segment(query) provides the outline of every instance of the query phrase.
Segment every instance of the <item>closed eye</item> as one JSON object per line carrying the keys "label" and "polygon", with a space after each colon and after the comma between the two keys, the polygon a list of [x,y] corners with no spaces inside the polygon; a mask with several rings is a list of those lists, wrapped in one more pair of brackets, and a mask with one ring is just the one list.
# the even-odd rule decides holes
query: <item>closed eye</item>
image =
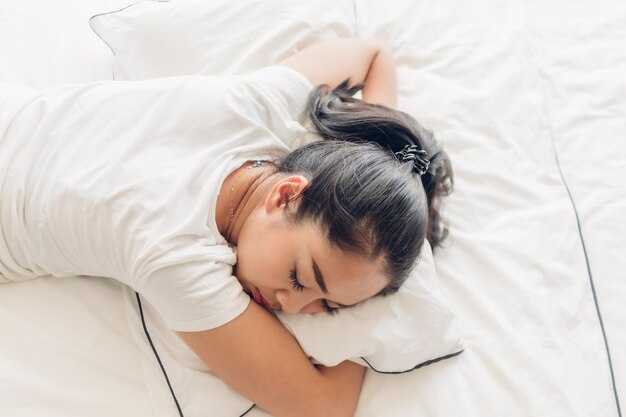
{"label": "closed eye", "polygon": [[[296,291],[301,292],[306,288],[298,281],[296,270],[292,269],[289,274],[290,281],[292,286]],[[338,314],[340,308],[336,308],[329,306],[325,299],[320,299],[320,303],[325,313],[332,316]]]}
{"label": "closed eye", "polygon": [[321,299],[320,302],[325,313],[331,316],[338,314],[340,310],[341,309],[337,308],[330,307],[325,299]]}
{"label": "closed eye", "polygon": [[296,270],[292,269],[289,274],[290,279],[292,286],[295,290],[299,292],[303,291],[305,287],[299,283],[298,278],[297,280]]}

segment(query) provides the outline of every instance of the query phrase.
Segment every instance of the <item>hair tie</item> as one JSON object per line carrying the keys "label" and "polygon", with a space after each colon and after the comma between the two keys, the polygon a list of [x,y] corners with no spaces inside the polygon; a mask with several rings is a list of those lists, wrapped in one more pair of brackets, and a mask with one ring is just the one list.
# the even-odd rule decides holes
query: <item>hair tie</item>
{"label": "hair tie", "polygon": [[430,162],[427,157],[427,153],[424,149],[420,149],[415,145],[406,145],[404,149],[398,152],[395,152],[395,154],[398,158],[400,162],[413,161],[413,167],[412,171],[421,175],[426,173],[430,164]]}

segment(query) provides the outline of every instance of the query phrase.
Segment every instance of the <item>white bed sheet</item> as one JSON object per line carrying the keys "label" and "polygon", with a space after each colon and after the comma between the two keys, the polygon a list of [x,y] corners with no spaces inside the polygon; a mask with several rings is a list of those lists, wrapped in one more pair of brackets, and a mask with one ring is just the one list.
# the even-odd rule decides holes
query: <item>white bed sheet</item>
{"label": "white bed sheet", "polygon": [[[570,6],[573,10],[551,10],[539,3],[532,5],[534,19],[533,26],[544,33],[544,42],[532,42],[537,56],[537,67],[545,97],[544,106],[546,118],[549,122],[562,170],[577,208],[594,286],[610,352],[617,392],[621,400],[622,414],[626,405],[626,234],[626,76],[626,24],[626,5],[622,2],[604,2],[596,7],[602,17],[589,18],[593,11],[577,4]],[[560,25],[552,25],[553,21],[561,21]]]}
{"label": "white bed sheet", "polygon": [[[618,398],[625,398],[624,340],[626,284],[623,280],[625,243],[624,236],[626,145],[623,139],[626,115],[624,71],[626,67],[626,9],[623,2],[505,1],[463,2],[459,1],[403,2],[401,7],[385,15],[383,1],[357,1],[357,19],[361,35],[390,39],[400,61],[401,103],[446,138],[457,176],[457,191],[447,204],[451,227],[452,248],[434,255],[444,290],[460,317],[467,352],[454,366],[453,377],[442,373],[407,375],[406,389],[418,387],[413,415],[450,416],[622,416]],[[579,215],[593,279],[589,276],[574,209],[555,159],[554,146]],[[383,398],[399,384],[394,380],[376,392]],[[606,335],[611,356],[612,370],[604,339]],[[602,312],[603,333],[598,312]]]}
{"label": "white bed sheet", "polygon": [[[446,215],[451,224],[450,247],[435,254],[443,291],[457,311],[464,331],[466,351],[462,356],[401,375],[367,374],[357,416],[620,416],[617,398],[626,398],[626,306],[625,254],[626,210],[626,103],[626,4],[619,1],[584,2],[496,1],[396,1],[392,6],[381,0],[355,0],[355,18],[358,34],[387,40],[398,60],[400,106],[441,135],[455,167],[457,191],[446,203]],[[54,278],[0,286],[0,416],[177,415],[159,369],[144,341],[138,338],[127,290],[110,280]],[[38,87],[111,78],[111,54],[90,31],[87,20],[90,15],[123,7],[123,1],[81,1],[45,2],[12,0],[0,3],[0,81],[22,83]],[[194,398],[205,389],[196,379],[176,388],[186,416],[206,415],[213,401],[233,405],[223,415],[240,415],[248,409],[228,387],[207,385],[206,402],[200,406]],[[555,159],[554,146],[579,215],[593,279],[589,277],[575,212]],[[268,415],[254,408],[247,416]],[[611,352],[612,372],[603,336]],[[603,314],[604,333],[600,325],[598,310]],[[192,358],[185,366],[199,366]]]}

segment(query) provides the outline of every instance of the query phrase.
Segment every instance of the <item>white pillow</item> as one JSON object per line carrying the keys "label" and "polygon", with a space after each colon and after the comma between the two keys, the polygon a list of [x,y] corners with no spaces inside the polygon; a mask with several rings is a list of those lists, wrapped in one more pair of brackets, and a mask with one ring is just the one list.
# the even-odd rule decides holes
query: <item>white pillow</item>
{"label": "white pillow", "polygon": [[317,0],[301,1],[279,0],[238,0],[226,1],[188,0],[154,1],[139,1],[119,11],[92,16],[89,23],[95,32],[112,50],[114,57],[114,79],[125,80],[137,80],[179,75],[206,74],[244,74],[276,62],[317,41],[332,38],[353,36],[353,2],[349,0]]}
{"label": "white pillow", "polygon": [[[169,2],[143,1],[116,12],[97,15],[90,19],[91,27],[111,48],[115,58],[115,75],[117,79],[142,79],[155,77],[203,74],[245,73],[272,64],[309,45],[325,38],[349,36],[354,20],[351,1],[324,1],[296,2],[281,0],[212,2],[203,0],[178,0]],[[370,300],[332,317],[325,314],[291,316],[279,314],[279,318],[296,337],[307,354],[316,362],[330,366],[347,359],[366,365],[378,372],[404,372],[459,354],[463,349],[454,314],[439,291],[430,245],[425,244],[421,259],[413,274],[397,294]]]}
{"label": "white pillow", "polygon": [[297,339],[305,352],[317,362],[330,367],[348,359],[369,367],[375,371],[385,373],[398,373],[410,371],[435,362],[455,356],[463,351],[460,334],[456,326],[456,317],[439,290],[438,281],[430,245],[426,241],[418,265],[397,293],[384,297],[375,297],[331,317],[324,313],[312,315],[289,315],[279,312],[278,317]]}

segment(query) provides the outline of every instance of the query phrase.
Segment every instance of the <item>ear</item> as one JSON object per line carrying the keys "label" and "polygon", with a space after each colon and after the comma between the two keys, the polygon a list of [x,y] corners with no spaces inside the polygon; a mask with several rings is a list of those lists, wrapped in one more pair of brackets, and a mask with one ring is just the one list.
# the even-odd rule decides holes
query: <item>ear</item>
{"label": "ear", "polygon": [[294,175],[282,179],[272,186],[272,187],[265,199],[265,209],[268,214],[276,210],[283,210],[289,200],[302,193],[308,184],[308,180],[304,176],[298,175]]}

